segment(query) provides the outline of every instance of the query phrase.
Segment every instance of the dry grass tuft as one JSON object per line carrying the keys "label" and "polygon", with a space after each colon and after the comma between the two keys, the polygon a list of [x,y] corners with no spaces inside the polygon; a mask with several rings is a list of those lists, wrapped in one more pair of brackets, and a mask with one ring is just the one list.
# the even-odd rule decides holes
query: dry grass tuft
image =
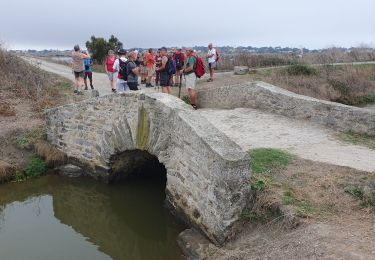
{"label": "dry grass tuft", "polygon": [[13,106],[8,102],[4,100],[5,101],[1,101],[0,106],[0,115],[5,116],[15,116],[16,114],[16,112],[14,106]]}
{"label": "dry grass tuft", "polygon": [[64,153],[60,151],[52,145],[45,141],[39,141],[34,144],[35,151],[37,155],[44,159],[48,166],[55,167],[64,164],[66,160],[66,157]]}
{"label": "dry grass tuft", "polygon": [[10,179],[15,172],[16,170],[16,168],[12,165],[4,161],[0,160],[0,183],[2,183]]}

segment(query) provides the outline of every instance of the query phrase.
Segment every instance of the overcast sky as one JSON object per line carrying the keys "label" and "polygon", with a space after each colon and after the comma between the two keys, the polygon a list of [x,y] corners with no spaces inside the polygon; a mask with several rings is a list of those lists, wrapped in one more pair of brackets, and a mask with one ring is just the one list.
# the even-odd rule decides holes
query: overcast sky
{"label": "overcast sky", "polygon": [[121,40],[126,48],[145,47],[206,45],[212,41],[214,45],[249,46],[280,46],[318,48],[337,46],[348,47],[357,46],[363,43],[375,47],[375,0],[257,0],[187,0],[183,1],[173,0],[146,0],[142,1],[132,0],[114,0],[110,1],[100,0],[81,1],[75,0],[0,0],[0,40],[9,49],[57,49],[70,49],[77,43],[83,45],[91,35],[108,38],[112,33]]}

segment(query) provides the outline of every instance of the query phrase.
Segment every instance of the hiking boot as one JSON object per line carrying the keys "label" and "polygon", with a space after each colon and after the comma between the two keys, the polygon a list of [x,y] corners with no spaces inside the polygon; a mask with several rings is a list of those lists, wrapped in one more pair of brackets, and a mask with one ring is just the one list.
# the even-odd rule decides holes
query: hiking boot
{"label": "hiking boot", "polygon": [[92,91],[94,88],[94,86],[92,84],[91,87]]}
{"label": "hiking boot", "polygon": [[115,93],[118,91],[116,89],[112,89],[112,92]]}
{"label": "hiking boot", "polygon": [[85,95],[81,92],[83,91],[77,91],[77,95]]}
{"label": "hiking boot", "polygon": [[78,92],[78,90],[74,90],[74,93],[77,94]]}
{"label": "hiking boot", "polygon": [[194,104],[190,105],[196,110],[198,109],[196,105]]}
{"label": "hiking boot", "polygon": [[88,90],[87,85],[84,89],[84,90]]}
{"label": "hiking boot", "polygon": [[213,82],[213,79],[211,78],[206,81],[208,82]]}

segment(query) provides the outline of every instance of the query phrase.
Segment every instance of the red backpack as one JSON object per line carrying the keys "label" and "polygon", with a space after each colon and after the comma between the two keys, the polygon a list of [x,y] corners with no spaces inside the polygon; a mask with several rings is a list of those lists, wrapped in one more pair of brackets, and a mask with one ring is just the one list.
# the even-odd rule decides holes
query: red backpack
{"label": "red backpack", "polygon": [[197,77],[197,78],[201,78],[205,73],[205,66],[201,57],[197,56],[196,57],[196,62],[195,73]]}

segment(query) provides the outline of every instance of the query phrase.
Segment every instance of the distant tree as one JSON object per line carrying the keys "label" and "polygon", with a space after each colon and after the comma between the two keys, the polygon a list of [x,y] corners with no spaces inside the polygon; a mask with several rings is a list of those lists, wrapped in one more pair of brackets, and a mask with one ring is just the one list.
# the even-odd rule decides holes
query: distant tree
{"label": "distant tree", "polygon": [[93,59],[99,64],[103,64],[103,62],[109,50],[112,50],[117,51],[122,48],[123,48],[123,44],[113,35],[112,34],[110,38],[108,41],[101,37],[98,38],[94,36],[91,36],[90,40],[86,42],[86,46],[88,50],[91,54]]}
{"label": "distant tree", "polygon": [[108,45],[109,49],[114,50],[116,52],[123,48],[123,43],[118,40],[118,38],[117,38],[113,35],[111,35],[110,39],[108,41]]}

